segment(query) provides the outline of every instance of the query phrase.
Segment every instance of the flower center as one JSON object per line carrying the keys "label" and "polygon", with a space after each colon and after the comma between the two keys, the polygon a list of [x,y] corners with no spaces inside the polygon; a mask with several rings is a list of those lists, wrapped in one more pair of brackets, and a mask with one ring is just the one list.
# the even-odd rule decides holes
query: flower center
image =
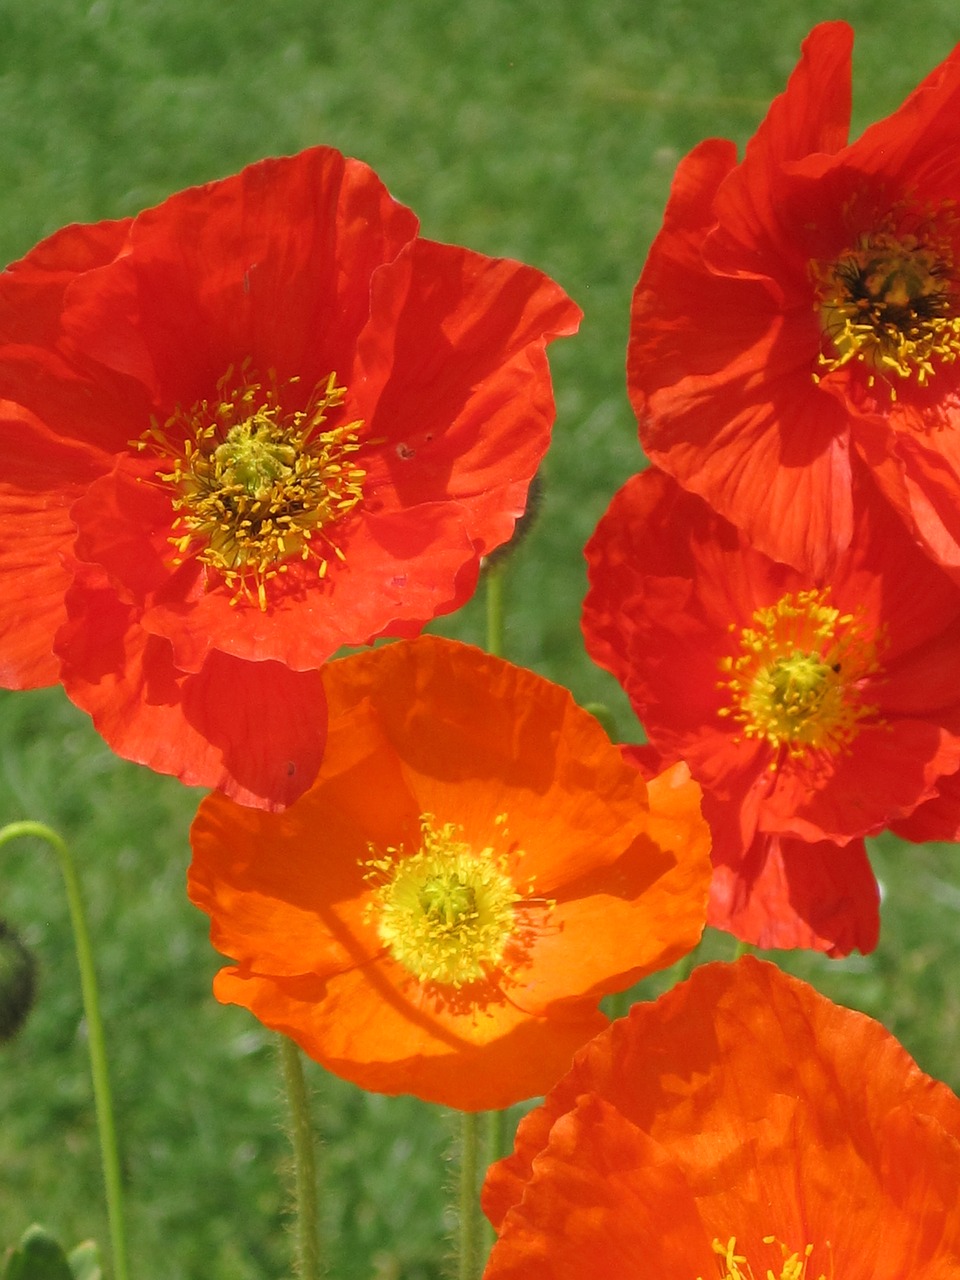
{"label": "flower center", "polygon": [[862,701],[862,683],[880,670],[877,654],[879,635],[871,639],[863,634],[861,614],[842,614],[829,603],[829,588],[785,594],[774,606],[757,610],[752,617],[753,626],[741,630],[738,656],[721,658],[720,669],[725,677],[717,686],[730,692],[730,705],[720,709],[720,716],[731,716],[742,725],[747,738],[765,738],[773,747],[786,747],[791,756],[802,757],[809,750],[825,750],[834,755],[847,749],[857,734],[860,721],[878,710]]}
{"label": "flower center", "polygon": [[[765,1266],[756,1273],[746,1256],[736,1253],[736,1237],[731,1237],[725,1245],[718,1239],[713,1239],[712,1248],[716,1255],[720,1280],[756,1280],[757,1274],[765,1280],[806,1280],[809,1261],[814,1251],[813,1245],[808,1244],[802,1252],[792,1252],[774,1236],[765,1236],[762,1241],[765,1246],[776,1246],[777,1257],[774,1266]],[[827,1241],[825,1248],[832,1264],[831,1245]],[[827,1280],[826,1274],[821,1273],[817,1280]],[[831,1278],[833,1269],[831,1264],[830,1268]]]}
{"label": "flower center", "polygon": [[462,839],[462,829],[450,822],[436,827],[432,815],[421,815],[421,847],[409,857],[402,850],[388,849],[386,855],[366,862],[368,880],[379,880],[369,911],[376,917],[379,936],[394,958],[419,980],[458,987],[484,978],[502,965],[506,946],[515,933],[515,905],[523,900],[506,868],[506,858],[487,846],[478,852]]}
{"label": "flower center", "polygon": [[[291,558],[314,559],[320,579],[326,576],[330,555],[343,559],[343,553],[327,531],[362,500],[365,472],[352,458],[359,448],[359,421],[323,431],[328,413],[341,405],[346,393],[332,374],[314,389],[304,410],[285,410],[278,386],[248,380],[244,369],[239,384],[231,389],[232,369],[217,384],[218,399],[196,403],[187,413],[178,408],[162,427],[152,426],[137,445],[152,448],[172,461],[171,469],[158,472],[159,479],[175,486],[173,536],[177,565],[191,555],[218,572],[233,595],[231,603],[254,599],[263,611],[267,606],[267,582],[286,571]],[[294,378],[284,389],[288,399]]]}
{"label": "flower center", "polygon": [[870,387],[878,374],[888,382],[892,400],[897,397],[895,381],[913,378],[922,388],[942,365],[953,364],[960,354],[960,300],[950,241],[931,224],[918,233],[898,233],[885,229],[861,237],[856,245],[829,264],[813,263],[812,272],[820,287],[819,305],[822,332],[829,340],[830,349],[819,354],[817,379],[856,360],[866,367]]}

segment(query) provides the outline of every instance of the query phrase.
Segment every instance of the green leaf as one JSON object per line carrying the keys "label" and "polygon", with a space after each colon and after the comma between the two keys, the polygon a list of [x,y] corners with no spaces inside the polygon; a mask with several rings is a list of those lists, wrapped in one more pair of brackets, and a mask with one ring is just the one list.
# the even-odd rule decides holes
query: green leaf
{"label": "green leaf", "polygon": [[88,1240],[79,1244],[70,1252],[68,1260],[74,1280],[103,1280],[103,1273],[100,1261],[99,1251],[95,1241]]}
{"label": "green leaf", "polygon": [[27,1229],[18,1245],[8,1255],[1,1280],[75,1280],[75,1275],[62,1248],[53,1236],[42,1227],[35,1224]]}

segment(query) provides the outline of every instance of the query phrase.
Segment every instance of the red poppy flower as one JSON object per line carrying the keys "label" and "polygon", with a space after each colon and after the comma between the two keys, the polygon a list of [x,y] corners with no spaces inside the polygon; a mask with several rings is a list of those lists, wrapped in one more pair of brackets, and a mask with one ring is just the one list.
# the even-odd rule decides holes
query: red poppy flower
{"label": "red poppy flower", "polygon": [[[98,440],[69,442],[51,434],[33,415],[19,405],[0,399],[0,577],[4,585],[0,607],[0,686],[11,688],[37,687],[58,681],[59,669],[50,641],[64,618],[64,596],[72,577],[63,562],[77,534],[68,509],[106,465]],[[122,249],[130,222],[104,222],[94,227],[66,227],[36,248],[29,257],[0,275],[0,346],[3,350],[1,391],[8,396],[17,388],[25,401],[64,367],[53,351],[66,287],[81,273],[110,261]]]}
{"label": "red poppy flower", "polygon": [[666,1280],[844,1277],[848,1280],[943,1280],[960,1272],[960,1099],[924,1074],[881,1024],[838,1006],[772,966],[746,956],[734,965],[708,964],[653,1004],[640,1004],[577,1054],[572,1069],[539,1107],[520,1122],[514,1155],[490,1169],[483,1205],[500,1232],[484,1280],[566,1280],[579,1276],[655,1275]]}
{"label": "red poppy flower", "polygon": [[[648,471],[632,478],[616,496],[586,549],[591,583],[582,618],[588,651],[622,683],[665,765],[684,759],[705,791],[704,812],[712,826],[716,868],[710,920],[759,945],[782,945],[808,931],[809,944],[838,954],[876,941],[876,892],[859,838],[903,818],[937,794],[941,779],[956,771],[960,757],[960,590],[915,546],[888,505],[872,497],[864,477],[857,490],[854,540],[828,580],[800,573],[755,551],[734,527],[662,473]],[[772,913],[786,912],[781,928]]]}
{"label": "red poppy flower", "polygon": [[709,868],[707,829],[699,814],[699,790],[681,765],[647,785],[564,689],[465,645],[426,636],[334,662],[324,672],[330,708],[328,746],[315,784],[282,815],[252,810],[215,795],[202,802],[193,829],[189,897],[211,917],[212,943],[238,963],[219,972],[213,989],[221,1001],[245,1005],[265,1024],[287,1034],[329,1069],[372,1091],[413,1094],[467,1110],[501,1107],[542,1092],[565,1071],[573,1051],[606,1023],[597,1000],[690,951],[702,932]]}
{"label": "red poppy flower", "polygon": [[736,821],[735,809],[715,803],[703,806],[720,849],[715,860],[706,922],[758,948],[819,950],[834,958],[845,956],[855,949],[866,955],[874,950],[879,939],[879,890],[862,837],[843,843],[828,840],[810,841],[758,832],[744,848],[723,839],[725,821]]}
{"label": "red poppy flower", "polygon": [[577,326],[580,313],[559,287],[531,267],[420,239],[413,212],[395,202],[368,167],[318,147],[291,158],[263,161],[226,180],[180,193],[129,222],[67,229],[0,276],[0,446],[11,459],[0,485],[0,672],[13,688],[59,678],[118,753],[256,804],[287,804],[311,781],[323,747],[322,689],[316,669],[339,648],[386,635],[414,635],[426,621],[463,603],[475,585],[480,558],[509,538],[549,439],[554,409],[544,346]]}
{"label": "red poppy flower", "polygon": [[784,94],[775,100],[739,164],[734,143],[715,138],[701,143],[679,166],[663,223],[635,292],[627,378],[648,457],[744,531],[760,551],[812,573],[825,573],[852,538],[851,450],[868,459],[890,499],[946,568],[960,575],[960,222],[955,207],[960,185],[960,50],[955,50],[894,113],[849,144],[851,29],[835,21],[814,28]]}

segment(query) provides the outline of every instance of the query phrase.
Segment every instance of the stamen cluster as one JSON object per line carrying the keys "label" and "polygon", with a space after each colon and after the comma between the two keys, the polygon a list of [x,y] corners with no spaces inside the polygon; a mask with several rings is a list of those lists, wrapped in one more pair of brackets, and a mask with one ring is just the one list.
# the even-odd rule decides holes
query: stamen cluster
{"label": "stamen cluster", "polygon": [[484,978],[503,964],[505,950],[515,931],[515,906],[523,899],[508,871],[506,857],[488,846],[476,851],[462,837],[462,829],[450,822],[435,827],[433,815],[421,815],[421,845],[417,852],[406,857],[401,849],[388,848],[386,855],[369,861],[368,878],[381,878],[372,908],[380,938],[396,960],[422,982],[433,982],[457,988]]}
{"label": "stamen cluster", "polygon": [[237,386],[232,368],[217,384],[219,400],[197,402],[188,412],[178,409],[161,428],[152,427],[141,442],[171,457],[171,470],[158,472],[159,479],[176,487],[173,543],[177,564],[192,555],[217,572],[234,595],[231,603],[253,598],[261,610],[267,609],[267,582],[286,571],[291,558],[316,559],[318,577],[325,578],[330,554],[343,560],[343,552],[326,531],[361,502],[365,472],[352,457],[361,447],[358,421],[321,431],[330,411],[340,407],[347,392],[332,374],[315,388],[304,410],[286,411],[282,400],[290,396],[292,381],[283,390],[248,379],[246,368]]}
{"label": "stamen cluster", "polygon": [[752,619],[754,626],[742,628],[739,638],[740,655],[723,657],[719,665],[726,678],[718,686],[730,692],[731,704],[720,709],[720,716],[733,716],[747,738],[765,738],[774,748],[785,747],[791,756],[801,757],[813,749],[836,754],[847,750],[858,732],[858,723],[878,710],[863,701],[862,682],[879,671],[876,641],[862,634],[862,620],[852,613],[843,614],[829,602],[829,588],[787,593],[775,605],[756,610]]}
{"label": "stamen cluster", "polygon": [[[778,1245],[781,1255],[779,1275],[774,1269],[768,1267],[760,1274],[765,1280],[805,1280],[809,1261],[813,1251],[813,1244],[807,1244],[802,1252],[791,1251],[774,1236],[764,1236],[763,1243],[769,1246]],[[712,1248],[717,1257],[720,1280],[759,1280],[747,1257],[736,1252],[736,1238],[732,1237],[725,1243],[715,1238],[712,1242]],[[827,1280],[826,1276],[821,1273],[817,1280]],[[829,1241],[826,1247],[830,1249]]]}
{"label": "stamen cluster", "polygon": [[819,305],[823,332],[830,341],[830,350],[820,352],[815,379],[857,360],[869,371],[868,384],[873,386],[877,374],[889,383],[891,399],[897,399],[895,380],[913,379],[924,387],[940,366],[953,364],[960,353],[960,301],[952,256],[951,241],[931,228],[926,236],[885,230],[861,235],[856,245],[829,264],[814,264],[812,270],[821,287]]}

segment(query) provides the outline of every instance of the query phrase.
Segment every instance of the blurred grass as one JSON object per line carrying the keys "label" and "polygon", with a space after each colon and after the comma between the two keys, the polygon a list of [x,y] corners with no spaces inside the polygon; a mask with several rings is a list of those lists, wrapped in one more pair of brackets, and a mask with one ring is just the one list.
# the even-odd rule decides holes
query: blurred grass
{"label": "blurred grass", "polygon": [[[641,463],[622,376],[630,293],[660,219],[675,161],[703,136],[721,134],[745,141],[793,66],[801,38],[817,20],[842,16],[855,24],[856,127],[887,112],[960,38],[955,0],[916,0],[909,13],[882,0],[762,0],[750,7],[731,0],[480,0],[457,8],[439,0],[244,1],[205,5],[194,0],[37,0],[19,6],[0,0],[0,261],[12,260],[65,222],[131,214],[180,187],[227,174],[260,157],[327,142],[368,162],[421,218],[424,235],[531,262],[557,278],[586,310],[581,336],[553,348],[559,414],[542,521],[517,556],[508,584],[507,655],[567,684],[582,701],[607,700],[632,736],[625,703],[614,683],[586,660],[579,637],[583,544],[616,488]],[[286,1274],[288,1249],[276,1169],[286,1158],[271,1041],[243,1011],[214,1004],[205,920],[186,903],[187,830],[198,795],[115,759],[57,689],[0,696],[0,822],[27,816],[52,823],[73,843],[81,863],[98,946],[128,1187],[135,1272],[155,1280],[242,1280]],[[0,1054],[0,1246],[40,1218],[70,1242],[92,1233],[106,1240],[79,998],[67,916],[52,857],[27,842],[3,851],[1,912],[21,928],[42,958],[41,1004],[20,1038]],[[326,1211],[336,1276],[431,1280],[442,1272],[447,1121],[418,1102],[367,1096],[314,1070],[329,1178]],[[930,1071],[960,1089],[960,875],[955,847],[909,848],[881,839],[873,852],[885,892],[882,941],[874,956],[833,963],[808,955],[781,959],[831,995],[881,1018]],[[477,602],[437,628],[469,640],[483,637]],[[728,956],[731,940],[712,936],[704,952]],[[666,974],[643,989],[648,996],[671,980]]]}

